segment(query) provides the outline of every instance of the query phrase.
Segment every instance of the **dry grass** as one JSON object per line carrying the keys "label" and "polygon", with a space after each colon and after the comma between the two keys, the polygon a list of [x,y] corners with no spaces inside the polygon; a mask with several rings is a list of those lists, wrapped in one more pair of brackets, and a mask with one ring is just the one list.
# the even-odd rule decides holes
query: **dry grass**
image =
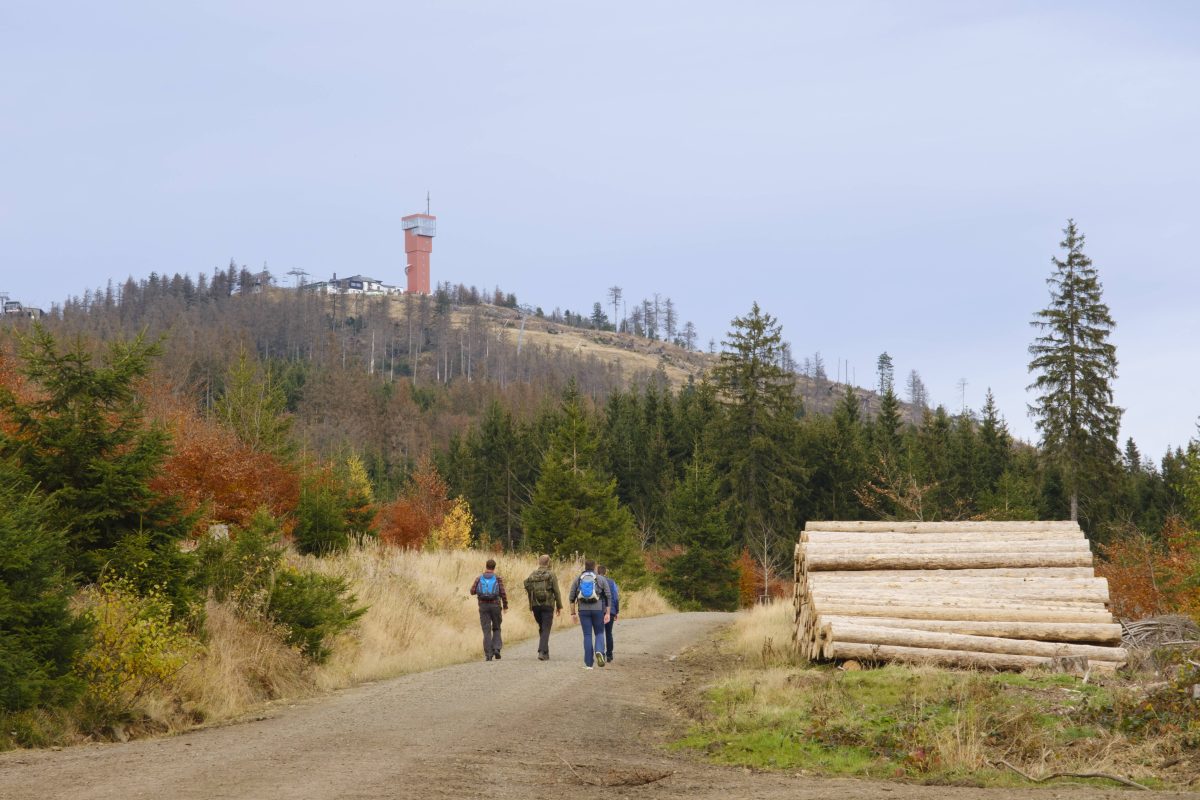
{"label": "dry grass", "polygon": [[793,664],[794,609],[790,602],[775,601],[768,604],[754,606],[741,612],[731,630],[726,648],[742,659],[766,667]]}
{"label": "dry grass", "polygon": [[[341,638],[327,664],[320,668],[317,678],[321,688],[334,688],[462,662],[481,656],[481,636],[476,600],[469,595],[469,588],[489,557],[495,557],[511,603],[503,625],[504,642],[510,643],[536,636],[537,630],[522,588],[524,578],[537,567],[535,556],[512,554],[496,555],[476,550],[431,552],[403,550],[370,544],[343,555],[324,559],[299,559],[303,568],[344,577],[368,610],[353,632]],[[656,615],[674,610],[656,590],[646,589],[622,594],[622,618]],[[554,566],[564,596],[580,565],[560,561]],[[566,611],[555,623],[556,630],[571,625]]]}

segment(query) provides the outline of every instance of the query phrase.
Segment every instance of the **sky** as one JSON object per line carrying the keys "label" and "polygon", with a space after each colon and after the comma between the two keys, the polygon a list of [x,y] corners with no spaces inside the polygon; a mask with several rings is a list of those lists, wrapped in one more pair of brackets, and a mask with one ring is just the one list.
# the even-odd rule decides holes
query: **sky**
{"label": "sky", "polygon": [[132,274],[208,272],[233,260],[280,276],[299,268],[314,278],[361,273],[402,285],[405,261],[400,216],[424,210],[427,191],[438,219],[432,279],[503,288],[531,305],[587,312],[614,285],[630,300],[669,295],[705,341],[720,340],[755,301],[778,319],[799,360],[820,351],[832,378],[844,362],[858,385],[873,386],[877,355],[891,354],[899,381],[916,368],[935,403],[979,409],[989,386],[1015,435],[1037,439],[1028,407],[1030,320],[1050,299],[1046,283],[1068,217],[1083,230],[1114,319],[1119,371],[1114,400],[1125,409],[1122,434],[1154,458],[1196,436],[1200,405],[1200,276],[1191,236],[1200,218],[1200,7],[1188,2],[661,2],[204,2],[6,2],[0,8],[0,292],[42,308]]}

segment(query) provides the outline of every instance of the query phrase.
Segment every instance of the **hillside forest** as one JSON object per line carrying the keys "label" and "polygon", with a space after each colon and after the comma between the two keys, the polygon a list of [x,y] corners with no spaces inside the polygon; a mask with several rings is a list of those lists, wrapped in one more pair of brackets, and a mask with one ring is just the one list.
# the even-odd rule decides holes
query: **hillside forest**
{"label": "hillside forest", "polygon": [[[1107,312],[1075,227],[1069,223],[1047,308],[1035,313],[1031,352],[1043,439],[1036,445],[1014,439],[990,394],[979,410],[928,407],[909,375],[908,402],[901,402],[886,351],[872,392],[827,381],[818,356],[799,366],[775,318],[756,303],[734,320],[712,355],[698,354],[691,325],[662,336],[647,306],[631,321],[568,314],[533,315],[544,335],[534,337],[512,295],[444,285],[431,297],[325,295],[275,287],[232,266],[208,276],[149,277],[68,300],[40,323],[14,322],[0,330],[0,680],[0,710],[11,714],[87,701],[90,714],[102,721],[122,690],[122,653],[141,652],[147,676],[171,667],[145,654],[172,650],[135,645],[105,622],[117,611],[148,622],[137,629],[161,644],[177,633],[204,630],[204,598],[240,598],[310,660],[327,659],[333,639],[364,612],[343,580],[288,563],[283,551],[322,557],[362,546],[538,552],[596,557],[629,587],[655,584],[681,608],[732,609],[786,589],[796,534],[809,519],[960,520],[1078,519],[1097,547],[1121,617],[1200,609],[1200,442],[1149,459],[1130,439],[1118,447],[1109,383],[1117,361],[1105,338]],[[1083,392],[1059,403],[1062,331],[1074,301],[1087,303],[1096,369],[1081,372]],[[602,332],[608,345],[640,356],[619,360],[555,343],[552,324]]]}

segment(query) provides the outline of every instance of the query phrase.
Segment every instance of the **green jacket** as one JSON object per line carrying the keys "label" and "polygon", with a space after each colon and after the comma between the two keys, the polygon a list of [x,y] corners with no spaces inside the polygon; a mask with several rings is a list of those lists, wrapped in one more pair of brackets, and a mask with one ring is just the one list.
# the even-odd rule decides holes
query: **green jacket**
{"label": "green jacket", "polygon": [[[525,579],[524,584],[531,608],[553,605],[557,610],[561,610],[563,606],[561,595],[556,577],[553,571],[544,567],[539,567]],[[541,596],[535,598],[535,591]]]}

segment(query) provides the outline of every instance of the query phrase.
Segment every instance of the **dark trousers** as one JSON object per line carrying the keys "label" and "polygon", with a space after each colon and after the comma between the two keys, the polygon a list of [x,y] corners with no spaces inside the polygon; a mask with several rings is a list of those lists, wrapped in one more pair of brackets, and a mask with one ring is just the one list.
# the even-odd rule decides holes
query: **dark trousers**
{"label": "dark trousers", "polygon": [[495,653],[500,651],[502,647],[501,631],[502,617],[501,607],[499,603],[481,603],[479,605],[479,613],[483,637],[483,648],[485,656],[490,659]]}
{"label": "dark trousers", "polygon": [[605,629],[605,642],[606,650],[605,655],[607,660],[611,661],[613,657],[613,627],[616,620],[612,618],[604,625]]}
{"label": "dark trousers", "polygon": [[548,643],[553,625],[554,613],[555,610],[553,606],[533,606],[531,610],[539,628],[539,638],[538,653],[545,656],[549,656]]}

